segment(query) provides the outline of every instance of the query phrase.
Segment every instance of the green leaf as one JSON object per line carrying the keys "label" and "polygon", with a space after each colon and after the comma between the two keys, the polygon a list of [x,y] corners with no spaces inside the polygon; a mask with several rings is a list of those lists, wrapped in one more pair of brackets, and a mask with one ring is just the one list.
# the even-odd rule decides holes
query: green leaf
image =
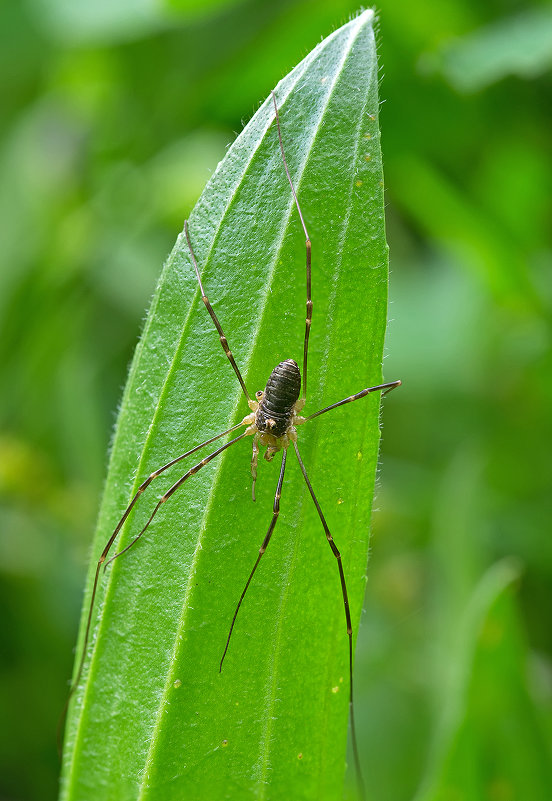
{"label": "green leaf", "polygon": [[[251,501],[250,438],[231,447],[201,471],[164,505],[140,543],[111,566],[101,583],[85,671],[67,722],[62,799],[283,799],[337,799],[342,797],[348,718],[348,653],[344,611],[337,567],[293,453],[289,453],[278,524],[240,611],[222,674],[217,670],[234,610],[270,521],[280,462],[260,463],[256,504]],[[386,313],[387,267],[378,122],[377,71],[371,11],[365,12],[327,38],[278,85],[276,91],[287,158],[313,245],[313,322],[306,412],[311,412],[380,381]],[[304,238],[280,156],[271,97],[267,98],[218,167],[191,216],[189,226],[204,283],[251,393],[263,387],[274,365],[288,357],[302,363],[306,291]],[[83,611],[84,624],[96,560],[138,484],[163,463],[242,419],[249,410],[201,299],[185,240],[181,235],[164,269],[130,373],[117,424]],[[322,416],[299,429],[299,447],[314,487],[343,557],[356,632],[364,594],[369,525],[379,438],[379,396],[375,394]],[[140,499],[117,545],[123,548],[147,520],[157,498],[195,462],[188,459],[157,479]]]}
{"label": "green leaf", "polygon": [[31,0],[30,9],[40,26],[52,39],[75,45],[96,45],[136,39],[170,26],[170,18],[168,13],[157,0],[119,0],[115,4],[109,0],[98,0],[94,3],[90,3],[85,0]]}
{"label": "green leaf", "polygon": [[203,18],[237,4],[238,0],[116,0],[95,0],[94,4],[85,0],[30,0],[30,9],[40,26],[52,39],[75,45],[94,45],[109,44],[136,40],[160,31],[173,28],[187,21]]}
{"label": "green leaf", "polygon": [[448,44],[444,47],[441,56],[443,73],[450,83],[460,91],[473,92],[491,85],[509,75],[515,75],[528,79],[532,79],[546,72],[552,63],[552,12],[548,5],[526,10],[514,16],[496,21]]}
{"label": "green leaf", "polygon": [[527,650],[514,592],[519,575],[519,567],[511,560],[503,560],[488,570],[478,585],[468,608],[453,658],[453,668],[441,729],[437,738],[433,763],[425,785],[417,797],[418,801],[441,801],[526,798],[532,801],[544,801],[549,798],[552,781],[552,764],[542,721],[528,688],[527,667]]}
{"label": "green leaf", "polygon": [[512,304],[538,304],[539,300],[529,277],[522,250],[504,226],[484,221],[483,207],[468,197],[449,179],[425,159],[413,153],[409,153],[394,160],[391,177],[398,199],[405,210],[422,228],[431,237],[458,260],[464,269],[475,270],[489,288],[500,298],[506,298]]}

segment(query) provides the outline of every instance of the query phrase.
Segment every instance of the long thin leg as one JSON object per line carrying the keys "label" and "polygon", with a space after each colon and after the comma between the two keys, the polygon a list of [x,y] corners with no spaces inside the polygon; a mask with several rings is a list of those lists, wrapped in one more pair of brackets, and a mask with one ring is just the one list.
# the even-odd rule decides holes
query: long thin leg
{"label": "long thin leg", "polygon": [[235,361],[234,357],[219,321],[205,293],[200,276],[196,258],[192,246],[188,229],[187,219],[184,224],[185,235],[202,296],[202,299],[212,319],[218,333],[222,347],[232,366],[248,402],[252,401],[251,399],[239,369]]}
{"label": "long thin leg", "polygon": [[360,765],[357,742],[354,715],[353,690],[353,649],[352,628],[348,596],[341,555],[334,541],[311,484],[297,446],[294,441],[294,447],[302,473],[324,529],[328,542],[337,561],[341,585],[346,621],[349,644],[349,670],[350,692],[349,700],[352,741],[359,795],[362,801],[365,799],[365,790]]}
{"label": "long thin leg", "polygon": [[140,485],[131,501],[118,523],[106,546],[105,555],[108,553],[114,541],[132,510],[139,497],[147,488],[152,481],[162,473],[182,460],[222,437],[236,430],[242,426],[243,422],[240,423],[221,433],[216,435],[175,458],[160,468],[156,470]]}
{"label": "long thin leg", "polygon": [[257,469],[259,449],[259,434],[257,433],[253,436],[252,451],[251,471],[252,475],[252,500],[256,502],[255,489],[257,477]]}
{"label": "long thin leg", "polygon": [[[139,496],[155,478],[164,471],[178,462],[219,438],[239,428],[241,423],[213,437],[171,461],[151,474],[140,486],[102,551],[96,567],[84,638],[79,665],[75,679],[70,688],[58,725],[58,750],[60,750],[62,728],[70,701],[80,681],[82,675],[90,633],[92,617],[102,564],[105,563],[110,550],[117,536]],[[129,545],[115,556],[119,556],[130,548],[142,535],[148,527],[161,504],[176,491],[189,476],[195,473],[225,449],[247,435],[247,431],[219,448],[193,467],[177,482],[169,489],[157,504],[153,513],[139,535],[133,539]]]}
{"label": "long thin leg", "polygon": [[311,243],[302,213],[292,181],[286,160],[281,132],[278,108],[274,91],[272,95],[275,111],[275,115],[282,158],[285,170],[291,189],[306,239],[306,291],[307,295],[306,308],[306,322],[304,344],[302,381],[302,399],[306,400],[307,384],[307,372],[308,350],[309,338],[312,319],[313,304],[311,296]]}
{"label": "long thin leg", "polygon": [[324,413],[338,407],[364,397],[370,393],[377,391],[382,391],[382,396],[386,394],[401,385],[401,380],[387,383],[367,388],[356,394],[348,397],[340,401],[322,409],[304,418],[304,422],[311,420]]}
{"label": "long thin leg", "polygon": [[109,559],[105,566],[106,568],[112,562],[130,549],[142,536],[148,528],[159,509],[182,485],[188,478],[196,473],[214,458],[236,442],[248,435],[247,430],[237,437],[231,440],[220,447],[196,464],[183,476],[160,498],[148,520],[142,529],[132,540],[126,547]]}
{"label": "long thin leg", "polygon": [[280,501],[285,469],[287,454],[287,449],[283,453],[281,467],[273,507],[273,516],[266,535],[259,550],[259,554],[243,590],[233,616],[225,646],[220,662],[219,669],[221,673],[223,663],[229,646],[230,640],[239,610],[243,601],[252,579],[262,557],[268,546],[278,518],[280,509]]}

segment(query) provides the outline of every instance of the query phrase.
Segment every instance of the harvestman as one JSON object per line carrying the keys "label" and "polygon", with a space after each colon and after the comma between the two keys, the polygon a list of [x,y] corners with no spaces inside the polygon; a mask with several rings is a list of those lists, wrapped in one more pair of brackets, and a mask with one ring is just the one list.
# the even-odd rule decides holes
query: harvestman
{"label": "harvestman", "polygon": [[[298,364],[292,359],[284,360],[274,368],[263,391],[256,392],[255,401],[251,398],[218,319],[204,291],[186,220],[184,228],[187,243],[203,301],[218,333],[222,347],[238,379],[250,409],[240,423],[200,444],[154,471],[139,487],[103,550],[97,564],[81,656],[76,677],[71,687],[64,712],[81,679],[89,638],[92,616],[101,567],[105,568],[134,545],[147,530],[160,507],[193,475],[230,446],[248,436],[252,436],[252,495],[254,501],[258,457],[261,446],[266,447],[264,458],[271,462],[276,453],[282,449],[282,459],[273,507],[273,516],[255,562],[240,597],[233,616],[219,667],[221,672],[239,610],[257,567],[268,546],[278,518],[288,447],[293,445],[302,474],[319,516],[332,552],[337,561],[345,613],[349,648],[349,701],[353,750],[357,777],[361,799],[365,797],[355,730],[353,698],[353,651],[352,628],[345,577],[340,553],[334,541],[311,484],[297,446],[297,427],[331,410],[364,397],[370,393],[380,391],[384,394],[401,385],[400,380],[370,387],[305,417],[300,414],[306,402],[308,349],[313,307],[311,296],[311,243],[287,164],[283,145],[276,97],[272,93],[282,161],[306,239],[306,321],[304,341],[302,382]],[[108,559],[108,555],[115,540],[139,497],[156,477],[185,458],[244,425],[245,431],[218,448],[192,467],[160,498],[143,528],[126,547]]]}

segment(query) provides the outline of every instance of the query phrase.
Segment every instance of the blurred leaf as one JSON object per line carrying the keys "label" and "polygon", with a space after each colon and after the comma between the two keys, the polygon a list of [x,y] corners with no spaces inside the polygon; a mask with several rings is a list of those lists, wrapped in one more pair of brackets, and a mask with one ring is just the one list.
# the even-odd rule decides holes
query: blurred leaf
{"label": "blurred leaf", "polygon": [[547,801],[552,783],[552,764],[541,721],[529,692],[526,671],[527,654],[514,593],[519,571],[512,561],[502,561],[489,570],[479,584],[468,609],[461,634],[451,660],[452,676],[443,724],[437,740],[435,760],[427,786],[418,796],[418,801],[478,801],[483,798],[498,801],[521,798],[533,801]]}
{"label": "blurred leaf", "polygon": [[470,198],[444,174],[422,158],[413,154],[408,154],[394,160],[390,173],[394,179],[393,188],[401,204],[429,236],[460,256],[459,261],[464,268],[474,270],[491,291],[514,305],[533,304],[538,307],[539,301],[527,271],[523,252],[509,241],[504,228],[483,215]]}
{"label": "blurred leaf", "polygon": [[149,166],[151,179],[161,217],[166,218],[173,226],[181,223],[183,209],[187,215],[195,204],[212,169],[224,155],[226,145],[231,137],[223,132],[206,129],[198,129],[186,137],[174,142],[152,160]]}
{"label": "blurred leaf", "polygon": [[186,21],[207,16],[217,11],[239,4],[242,0],[115,0],[95,0],[94,4],[86,0],[30,0],[31,6],[40,24],[53,38],[72,45],[107,44],[130,41],[173,27]]}
{"label": "blurred leaf", "polygon": [[[260,467],[256,505],[251,504],[250,440],[235,446],[202,471],[160,511],[146,538],[113,566],[100,588],[101,617],[95,609],[93,650],[68,723],[62,799],[193,798],[338,799],[342,794],[348,711],[347,638],[337,567],[291,451],[289,457],[277,529],[242,608],[222,675],[217,669],[234,608],[269,523],[278,470]],[[387,250],[384,237],[382,182],[378,124],[377,73],[371,11],[367,11],[326,39],[277,88],[286,153],[313,244],[314,318],[309,376],[309,409],[313,410],[380,380],[386,313]],[[286,357],[301,361],[305,309],[304,239],[281,161],[271,98],[267,99],[217,169],[190,218],[190,230],[204,282],[251,392],[264,385],[272,367]],[[160,464],[240,420],[248,410],[201,301],[185,241],[181,235],[164,270],[124,394],[94,549],[96,559],[137,485]],[[344,558],[354,623],[358,623],[364,590],[370,514],[379,438],[377,397],[335,412],[300,431],[300,446],[315,489]],[[124,547],[149,516],[154,499],[184,473],[189,465],[163,477],[142,499],[117,547]],[[85,620],[95,565],[92,561],[83,614]]]}
{"label": "blurred leaf", "polygon": [[205,14],[221,8],[227,8],[242,3],[244,0],[160,0],[165,6],[187,14]]}
{"label": "blurred leaf", "polygon": [[451,84],[461,91],[476,91],[494,83],[511,74],[530,79],[542,74],[552,66],[552,10],[548,5],[526,11],[513,17],[495,22],[460,39],[451,42],[442,53],[442,71]]}
{"label": "blurred leaf", "polygon": [[167,25],[168,17],[158,0],[96,0],[92,4],[86,0],[30,0],[30,5],[38,21],[51,37],[72,44],[106,43],[130,40],[161,29]]}

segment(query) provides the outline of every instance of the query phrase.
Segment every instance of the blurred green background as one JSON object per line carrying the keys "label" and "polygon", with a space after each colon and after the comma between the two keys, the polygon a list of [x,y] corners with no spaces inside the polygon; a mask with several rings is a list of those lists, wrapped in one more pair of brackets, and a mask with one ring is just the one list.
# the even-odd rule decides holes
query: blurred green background
{"label": "blurred green background", "polygon": [[[384,376],[403,379],[404,387],[387,399],[367,597],[356,662],[359,736],[370,800],[460,801],[467,799],[542,801],[552,798],[552,574],[551,497],[552,392],[551,123],[552,7],[513,0],[399,3],[379,0],[382,127],[391,255],[390,322]],[[0,799],[48,801],[57,795],[56,723],[68,687],[87,556],[106,465],[106,454],[128,365],[160,267],[209,175],[238,131],[276,82],[320,40],[358,8],[346,0],[267,2],[263,0],[25,0],[0,4],[1,175],[0,180],[0,592],[2,599]]]}

